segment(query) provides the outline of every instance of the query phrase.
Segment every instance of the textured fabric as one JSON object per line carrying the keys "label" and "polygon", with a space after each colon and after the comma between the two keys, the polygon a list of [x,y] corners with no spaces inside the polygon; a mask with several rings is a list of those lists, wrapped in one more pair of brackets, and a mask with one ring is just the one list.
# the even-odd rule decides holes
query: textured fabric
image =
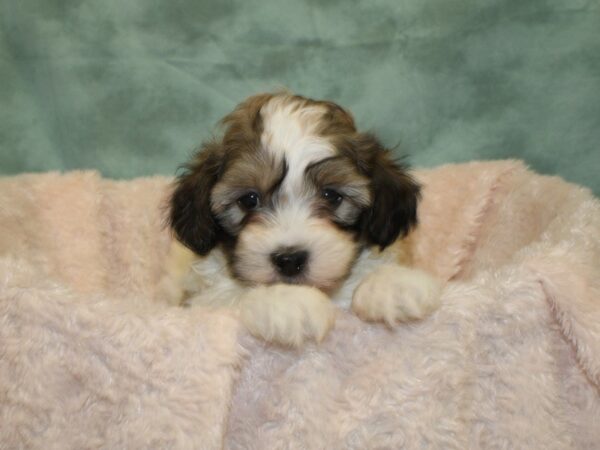
{"label": "textured fabric", "polygon": [[116,178],[161,174],[172,175],[199,142],[210,137],[215,122],[248,95],[285,86],[301,94],[334,100],[354,111],[360,127],[377,132],[388,146],[400,144],[398,154],[408,153],[416,166],[482,159],[521,158],[540,172],[556,174],[600,192],[600,76],[600,3],[596,0],[355,0],[351,1],[235,0],[126,0],[85,1],[59,0],[0,1],[0,173],[74,169],[98,169],[103,175]]}
{"label": "textured fabric", "polygon": [[408,240],[416,264],[446,281],[440,310],[428,319],[392,330],[382,325],[363,323],[350,313],[338,310],[335,328],[322,344],[287,351],[250,338],[240,325],[234,311],[211,311],[170,307],[157,289],[170,240],[160,218],[168,180],[160,177],[123,182],[108,181],[91,172],[23,176],[0,179],[0,448],[201,448],[258,449],[285,448],[485,448],[595,449],[600,439],[600,205],[587,191],[556,178],[537,176],[515,161],[444,166],[416,174],[425,186],[418,230]]}

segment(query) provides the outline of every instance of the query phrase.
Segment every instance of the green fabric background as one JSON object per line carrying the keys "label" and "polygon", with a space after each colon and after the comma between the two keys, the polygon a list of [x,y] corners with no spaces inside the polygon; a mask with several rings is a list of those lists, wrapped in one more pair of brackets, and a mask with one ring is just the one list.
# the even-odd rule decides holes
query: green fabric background
{"label": "green fabric background", "polygon": [[160,173],[173,174],[199,142],[211,136],[215,122],[247,95],[284,86],[304,95],[332,99],[353,111],[361,128],[373,130],[390,146],[400,144],[400,152],[409,154],[413,165],[424,166],[475,159],[521,158],[540,172],[557,174],[600,191],[600,0],[357,0],[351,1],[231,0],[209,1],[187,0],[0,0],[0,173],[95,168],[107,176],[121,178]]}

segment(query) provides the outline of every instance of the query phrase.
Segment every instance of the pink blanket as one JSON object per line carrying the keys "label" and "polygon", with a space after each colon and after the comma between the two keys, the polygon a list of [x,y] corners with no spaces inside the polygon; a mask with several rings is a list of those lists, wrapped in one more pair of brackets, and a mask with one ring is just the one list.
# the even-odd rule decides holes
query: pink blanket
{"label": "pink blanket", "polygon": [[447,280],[441,309],[428,319],[393,330],[364,322],[340,310],[334,331],[323,343],[292,351],[266,345],[248,336],[232,313],[170,307],[157,289],[170,239],[162,224],[161,207],[170,180],[159,177],[122,182],[105,180],[92,172],[34,175],[0,179],[0,448],[226,448],[231,449],[438,448],[442,449],[493,448],[598,448],[600,441],[600,204],[588,191],[557,179],[533,174],[517,161],[449,165],[417,173],[425,187],[418,230],[410,239],[417,265]]}

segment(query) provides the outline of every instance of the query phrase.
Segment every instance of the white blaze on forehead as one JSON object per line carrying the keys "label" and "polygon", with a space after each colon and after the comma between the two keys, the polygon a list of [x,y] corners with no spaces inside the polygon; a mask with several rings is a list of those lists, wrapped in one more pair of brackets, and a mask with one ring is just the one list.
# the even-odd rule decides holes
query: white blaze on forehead
{"label": "white blaze on forehead", "polygon": [[305,168],[312,163],[326,158],[335,155],[335,150],[328,140],[318,135],[317,128],[326,110],[322,105],[304,105],[302,100],[296,100],[289,97],[275,97],[262,107],[263,130],[261,141],[262,146],[279,160],[285,159],[288,167],[288,171],[282,187],[287,193],[293,193],[302,186]]}

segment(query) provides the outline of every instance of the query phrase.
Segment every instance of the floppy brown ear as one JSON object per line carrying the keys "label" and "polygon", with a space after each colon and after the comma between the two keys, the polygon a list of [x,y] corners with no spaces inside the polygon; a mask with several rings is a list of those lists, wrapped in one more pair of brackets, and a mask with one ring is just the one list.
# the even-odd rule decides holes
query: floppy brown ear
{"label": "floppy brown ear", "polygon": [[179,241],[195,252],[201,255],[206,254],[215,247],[222,231],[211,210],[210,203],[211,190],[220,177],[223,165],[223,157],[220,145],[215,143],[208,143],[186,167],[184,173],[177,178],[175,188],[169,203],[169,224]]}
{"label": "floppy brown ear", "polygon": [[363,148],[363,152],[370,155],[370,160],[367,164],[371,180],[372,204],[364,213],[362,219],[362,226],[365,239],[371,244],[379,246],[383,249],[392,243],[399,237],[405,236],[417,223],[417,207],[420,196],[420,185],[409,175],[407,166],[396,161],[388,150],[381,145],[376,138],[370,135],[363,135],[360,140]]}

